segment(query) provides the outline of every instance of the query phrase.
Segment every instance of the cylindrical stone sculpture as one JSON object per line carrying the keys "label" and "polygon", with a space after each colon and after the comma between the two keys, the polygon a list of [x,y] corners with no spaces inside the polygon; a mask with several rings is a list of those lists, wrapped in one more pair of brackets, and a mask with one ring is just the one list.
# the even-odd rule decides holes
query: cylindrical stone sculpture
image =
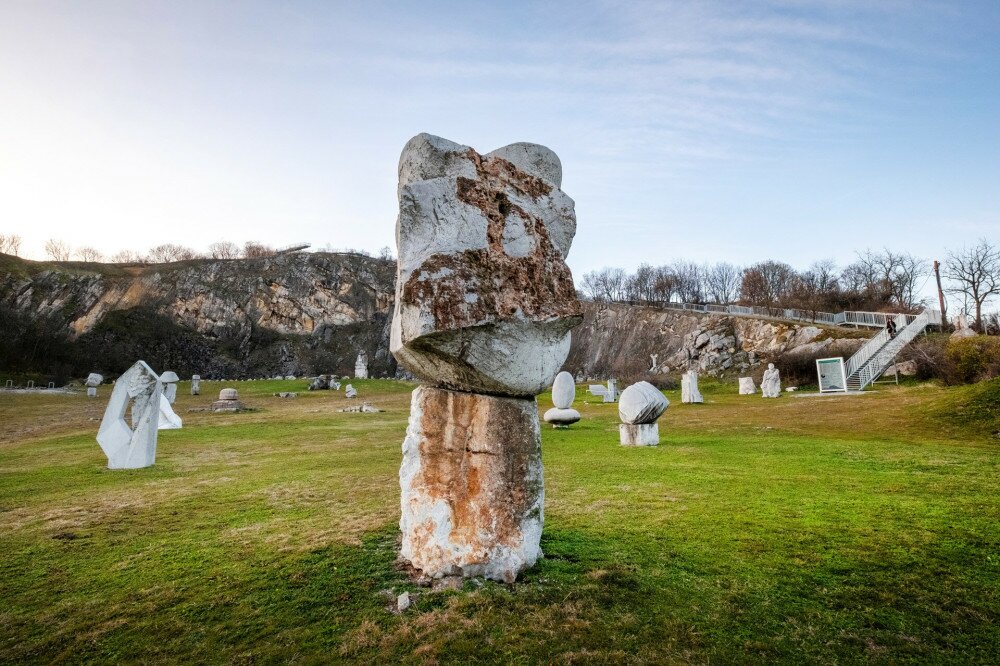
{"label": "cylindrical stone sculpture", "polygon": [[659,434],[657,421],[669,405],[669,402],[658,389],[648,382],[642,381],[628,387],[621,394],[619,401],[619,415],[622,421],[620,425],[620,441],[623,446],[655,446],[659,444]]}
{"label": "cylindrical stone sculpture", "polygon": [[400,473],[402,557],[427,576],[464,575],[511,581],[540,557],[544,491],[536,395],[550,385],[568,354],[571,329],[582,320],[582,311],[565,258],[576,230],[574,202],[560,190],[562,168],[555,153],[536,144],[517,143],[483,155],[469,147],[422,133],[407,142],[399,166],[398,268],[390,348],[400,365],[427,384],[414,390]]}

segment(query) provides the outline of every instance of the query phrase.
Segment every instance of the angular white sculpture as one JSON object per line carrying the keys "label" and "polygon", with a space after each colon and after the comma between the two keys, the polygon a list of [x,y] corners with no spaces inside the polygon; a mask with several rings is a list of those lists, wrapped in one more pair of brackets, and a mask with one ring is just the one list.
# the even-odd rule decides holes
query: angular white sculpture
{"label": "angular white sculpture", "polygon": [[575,385],[573,377],[569,372],[563,371],[558,374],[553,384],[552,395],[554,407],[545,412],[543,419],[557,428],[564,428],[580,420],[581,416],[577,410],[571,408],[575,397]]}
{"label": "angular white sculpture", "polygon": [[607,386],[600,384],[595,385],[588,385],[588,392],[592,395],[600,397],[604,397],[607,393]]}
{"label": "angular white sculpture", "polygon": [[177,429],[182,429],[182,419],[174,412],[168,399],[165,393],[160,397],[160,408],[158,430]]}
{"label": "angular white sculpture", "polygon": [[603,398],[603,402],[608,403],[618,401],[618,393],[615,379],[608,379],[607,386]]}
{"label": "angular white sculpture", "polygon": [[[99,429],[97,440],[108,459],[108,468],[113,469],[131,469],[147,467],[155,462],[158,426],[163,386],[155,372],[143,361],[138,361],[117,380]],[[124,416],[131,402],[131,427]]]}
{"label": "angular white sculpture", "polygon": [[762,397],[767,398],[775,398],[780,397],[781,393],[780,374],[773,363],[769,363],[768,368],[764,373],[761,384],[761,389]]}
{"label": "angular white sculpture", "polygon": [[194,396],[200,395],[200,382],[201,380],[200,375],[194,374],[196,375],[192,375],[191,382],[191,395]]}
{"label": "angular white sculpture", "polygon": [[355,398],[357,395],[357,391],[351,384],[347,384],[345,391],[345,397],[350,398]]}
{"label": "angular white sculpture", "polygon": [[756,387],[752,377],[739,377],[739,395],[748,395],[756,393]]}
{"label": "angular white sculpture", "polygon": [[541,146],[519,142],[482,156],[468,147],[422,133],[408,142],[400,157],[397,290],[389,349],[404,368],[429,384],[414,390],[400,473],[402,557],[427,576],[480,575],[509,582],[540,557],[544,491],[536,395],[553,382],[569,351],[570,330],[582,320],[582,311],[565,258],[576,229],[574,202],[560,190],[561,166],[555,153]]}
{"label": "angular white sculpture", "polygon": [[171,405],[176,401],[177,384],[179,377],[174,371],[166,371],[160,375],[160,380],[164,385],[164,394]]}
{"label": "angular white sculpture", "polygon": [[689,404],[703,403],[704,399],[698,388],[698,376],[697,372],[692,370],[682,375],[681,390],[682,388],[682,403]]}
{"label": "angular white sculpture", "polygon": [[358,379],[368,379],[368,363],[367,356],[363,351],[357,355],[355,366],[354,377]]}

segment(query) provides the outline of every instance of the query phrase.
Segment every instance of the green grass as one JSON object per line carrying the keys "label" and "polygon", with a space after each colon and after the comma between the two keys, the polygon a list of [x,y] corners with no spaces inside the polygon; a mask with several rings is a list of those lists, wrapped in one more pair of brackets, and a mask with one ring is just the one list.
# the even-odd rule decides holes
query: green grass
{"label": "green grass", "polygon": [[[394,564],[397,543],[399,449],[407,420],[410,384],[373,380],[356,382],[362,397],[387,410],[380,414],[341,414],[342,392],[304,392],[305,382],[264,381],[235,384],[254,412],[222,415],[185,410],[211,402],[222,383],[202,382],[202,397],[191,397],[182,383],[177,409],[185,429],[161,432],[156,466],[145,470],[109,472],[94,436],[110,387],[95,401],[82,397],[0,395],[0,662],[111,661],[528,663],[759,662],[995,663],[1000,657],[1000,442],[992,432],[990,385],[947,389],[927,384],[892,387],[861,397],[811,398],[736,396],[735,384],[705,383],[705,405],[681,405],[678,391],[666,392],[672,404],[662,419],[660,448],[618,447],[616,406],[576,401],[585,419],[567,431],[542,428],[546,483],[545,559],[513,585],[467,583],[461,591],[418,590]],[[400,617],[386,610],[385,590],[418,592],[415,607]],[[299,390],[295,401],[270,396],[280,390]]]}

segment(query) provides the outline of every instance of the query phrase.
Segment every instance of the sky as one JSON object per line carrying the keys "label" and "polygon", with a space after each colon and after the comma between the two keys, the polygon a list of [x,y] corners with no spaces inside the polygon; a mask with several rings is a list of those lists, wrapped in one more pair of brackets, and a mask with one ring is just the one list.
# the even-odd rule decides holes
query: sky
{"label": "sky", "polygon": [[565,192],[575,200],[579,230],[568,262],[576,277],[596,268],[685,260],[741,264],[772,258],[803,268],[818,258],[848,264],[859,249],[888,247],[932,260],[981,237],[1000,239],[1000,1],[817,0],[638,2],[192,2],[0,0],[0,232],[23,236],[22,257],[43,258],[46,238],[95,247],[107,254],[170,242],[202,249],[220,239],[375,251],[394,244],[397,161],[404,142],[424,131],[486,151],[517,141],[539,142],[555,150],[563,162]]}

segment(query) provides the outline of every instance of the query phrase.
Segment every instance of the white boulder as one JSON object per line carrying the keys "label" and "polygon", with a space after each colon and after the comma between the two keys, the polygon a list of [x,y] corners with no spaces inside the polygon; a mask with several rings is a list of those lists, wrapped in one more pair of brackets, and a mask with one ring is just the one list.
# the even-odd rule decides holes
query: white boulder
{"label": "white boulder", "polygon": [[552,387],[552,399],[555,407],[561,409],[567,409],[571,407],[574,401],[576,388],[573,376],[569,372],[563,371],[557,375]]}
{"label": "white boulder", "polygon": [[631,385],[622,392],[618,404],[620,417],[623,423],[630,424],[643,424],[653,423],[662,415],[669,405],[669,402],[658,389],[648,382],[641,381]]}

